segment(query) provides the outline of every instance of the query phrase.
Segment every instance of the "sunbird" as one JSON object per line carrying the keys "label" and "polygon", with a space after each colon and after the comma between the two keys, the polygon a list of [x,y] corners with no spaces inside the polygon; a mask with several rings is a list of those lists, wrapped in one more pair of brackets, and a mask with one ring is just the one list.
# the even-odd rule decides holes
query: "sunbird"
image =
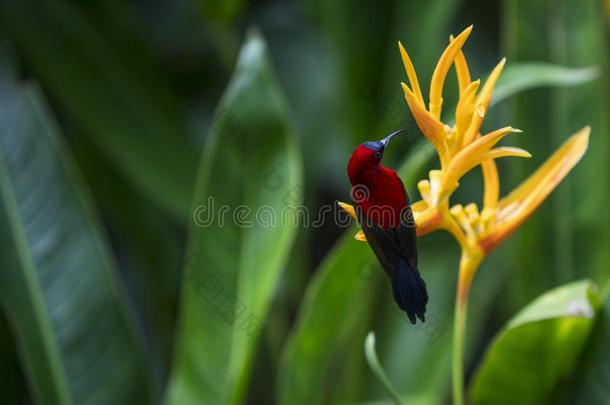
{"label": "sunbird", "polygon": [[418,318],[424,323],[428,296],[425,283],[417,268],[417,241],[416,228],[408,196],[403,183],[397,173],[381,164],[385,149],[392,139],[405,130],[401,128],[379,141],[367,141],[359,145],[352,154],[347,167],[347,172],[352,188],[352,198],[356,204],[357,217],[367,241],[391,281],[394,300],[401,310],[405,311],[411,323],[415,324]]}

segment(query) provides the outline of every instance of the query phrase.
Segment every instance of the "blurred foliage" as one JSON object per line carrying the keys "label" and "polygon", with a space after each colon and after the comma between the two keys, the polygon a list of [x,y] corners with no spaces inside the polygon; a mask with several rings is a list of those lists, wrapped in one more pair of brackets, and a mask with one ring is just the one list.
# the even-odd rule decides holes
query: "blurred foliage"
{"label": "blurred foliage", "polygon": [[[408,192],[415,200],[417,179],[436,165],[430,145],[424,142],[405,105],[399,83],[406,79],[395,42],[401,40],[411,55],[426,94],[426,83],[450,35],[473,23],[476,27],[465,49],[474,78],[483,77],[503,55],[509,60],[493,100],[510,99],[491,110],[487,125],[518,127],[525,133],[511,140],[534,154],[532,159],[499,161],[504,194],[529,174],[571,133],[588,124],[592,130],[589,152],[540,210],[486,262],[473,284],[467,343],[467,382],[475,395],[490,395],[487,378],[517,387],[520,365],[534,368],[529,353],[541,353],[546,341],[562,342],[563,323],[588,323],[583,345],[565,343],[549,361],[571,360],[560,375],[549,371],[549,389],[536,391],[538,403],[602,404],[610,402],[609,311],[606,285],[610,267],[609,159],[609,2],[602,0],[540,2],[467,0],[411,1],[232,0],[126,1],[0,1],[0,290],[0,403],[271,403],[294,404],[367,403],[389,400],[366,362],[362,346],[368,331],[375,331],[377,353],[390,383],[407,403],[438,404],[448,403],[452,319],[458,249],[446,234],[432,235],[419,240],[420,269],[431,291],[428,322],[413,328],[396,309],[386,282],[366,245],[353,240],[354,229],[327,221],[321,226],[239,227],[228,218],[224,225],[199,226],[210,196],[216,204],[283,207],[303,203],[314,220],[321,206],[350,198],[345,166],[353,147],[363,140],[376,139],[401,126],[410,131],[386,156],[388,166],[398,167]],[[600,286],[600,306],[593,321],[554,315],[554,320],[529,320],[517,328],[515,313],[537,308],[536,298],[551,289],[584,278]],[[466,177],[456,198],[480,199],[480,173]],[[527,403],[509,391],[491,390],[495,402]],[[456,85],[445,88],[445,105],[455,105]]]}
{"label": "blurred foliage", "polygon": [[11,79],[4,79],[2,84],[0,154],[0,226],[2,230],[2,272],[0,276],[0,304],[14,331],[25,371],[31,386],[33,398],[38,402],[51,404],[125,402],[151,397],[149,378],[140,336],[136,333],[130,311],[126,307],[121,289],[116,283],[112,261],[78,173],[43,104],[36,88],[16,85]]}
{"label": "blurred foliage", "polygon": [[131,180],[133,185],[181,219],[187,217],[196,164],[196,152],[188,144],[175,97],[171,92],[168,82],[147,50],[142,40],[133,31],[130,7],[118,1],[94,3],[79,7],[69,2],[27,2],[3,2],[0,6],[0,21],[17,46],[24,61],[31,70],[46,86],[51,96],[59,101],[62,111],[79,130],[79,135],[86,136]]}
{"label": "blurred foliage", "polygon": [[[568,2],[560,1],[550,8],[542,2],[517,1],[506,2],[505,47],[509,61],[545,61],[570,66],[596,66],[605,73],[591,83],[570,90],[556,89],[539,90],[513,98],[511,109],[512,122],[531,137],[522,137],[520,146],[526,146],[534,156],[548,156],[568,134],[578,129],[580,123],[589,123],[597,135],[592,137],[586,158],[550,198],[547,211],[531,219],[513,239],[515,277],[511,278],[513,299],[516,306],[534,297],[540,291],[576,278],[593,277],[599,280],[607,280],[610,213],[606,208],[610,190],[607,182],[592,184],[597,175],[609,171],[608,114],[608,48],[607,25],[600,2],[587,0],[574,7]],[[509,176],[516,181],[532,171],[535,161],[520,161]],[[531,249],[533,243],[540,249],[535,260],[531,260],[525,252]],[[553,271],[536,271],[541,268],[553,268]],[[538,38],[532,42],[533,34]]]}
{"label": "blurred foliage", "polygon": [[[300,203],[302,194],[301,162],[285,102],[274,80],[264,41],[255,33],[251,33],[241,51],[234,75],[219,105],[216,121],[208,140],[198,177],[194,200],[195,222],[190,230],[189,255],[184,274],[174,363],[175,371],[169,387],[169,403],[231,403],[242,402],[248,383],[251,358],[264,332],[268,309],[297,229],[297,212],[283,209]],[[267,207],[269,212],[283,213],[274,220],[264,217],[263,221],[278,221],[274,224],[255,221],[249,226],[241,225],[230,218],[217,217],[217,208],[238,206]]]}

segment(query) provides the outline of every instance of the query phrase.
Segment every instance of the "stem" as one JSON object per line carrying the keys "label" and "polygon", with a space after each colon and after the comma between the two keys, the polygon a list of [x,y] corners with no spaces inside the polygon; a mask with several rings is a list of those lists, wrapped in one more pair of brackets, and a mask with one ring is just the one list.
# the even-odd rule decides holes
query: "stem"
{"label": "stem", "polygon": [[463,368],[463,353],[466,318],[467,318],[467,298],[463,300],[456,300],[455,308],[454,323],[453,348],[452,371],[452,380],[454,405],[464,405]]}
{"label": "stem", "polygon": [[452,363],[452,379],[453,401],[454,405],[464,405],[464,372],[463,368],[464,358],[464,346],[467,317],[468,298],[470,286],[475,272],[479,265],[482,259],[482,254],[476,253],[471,253],[463,251],[460,263],[460,267],[456,294],[454,324]]}
{"label": "stem", "polygon": [[372,331],[368,333],[365,342],[365,357],[373,373],[377,378],[386,392],[392,399],[395,405],[403,405],[400,395],[391,383],[380,363],[375,348],[375,336]]}

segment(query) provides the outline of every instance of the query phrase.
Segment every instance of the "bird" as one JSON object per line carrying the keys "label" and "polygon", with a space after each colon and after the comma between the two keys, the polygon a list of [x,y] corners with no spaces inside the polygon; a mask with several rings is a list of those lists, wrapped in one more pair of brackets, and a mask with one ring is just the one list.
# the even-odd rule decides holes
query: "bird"
{"label": "bird", "polygon": [[347,166],[347,174],[352,187],[351,195],[356,205],[357,217],[367,241],[390,280],[394,299],[399,308],[406,313],[411,324],[416,324],[417,319],[424,323],[428,295],[425,283],[418,270],[417,245],[416,228],[408,196],[402,181],[395,171],[380,164],[386,148],[391,141],[406,129],[400,129],[377,141],[365,141],[353,151]]}

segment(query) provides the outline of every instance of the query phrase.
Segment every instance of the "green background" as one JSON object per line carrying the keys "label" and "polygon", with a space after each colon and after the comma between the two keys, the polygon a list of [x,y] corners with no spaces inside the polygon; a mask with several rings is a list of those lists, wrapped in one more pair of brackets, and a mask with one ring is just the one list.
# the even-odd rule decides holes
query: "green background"
{"label": "green background", "polygon": [[[436,63],[450,37],[474,23],[474,30],[464,49],[473,78],[483,78],[504,55],[508,62],[483,131],[509,125],[525,131],[503,142],[531,151],[533,158],[499,160],[502,196],[526,178],[571,134],[588,124],[592,127],[589,149],[582,160],[531,218],[484,262],[473,283],[467,333],[466,382],[471,403],[563,403],[604,404],[610,402],[610,309],[605,291],[610,271],[610,81],[610,2],[601,0],[409,1],[325,1],[171,0],[131,1],[5,0],[0,2],[0,403],[13,404],[160,404],[267,404],[390,403],[390,398],[369,366],[363,350],[366,334],[374,330],[379,363],[406,404],[450,404],[450,369],[453,305],[459,257],[458,245],[444,232],[419,239],[420,270],[430,293],[427,322],[413,327],[395,306],[385,278],[366,244],[352,240],[356,227],[339,226],[329,213],[319,226],[295,223],[299,213],[285,208],[304,205],[313,222],[322,207],[351,199],[345,168],[352,149],[362,141],[379,139],[398,128],[408,129],[386,154],[385,163],[399,171],[412,200],[417,199],[416,182],[439,165],[404,103],[400,82],[406,80],[396,42],[402,40],[414,63],[425,95]],[[204,226],[210,196],[216,206],[286,209],[286,223],[239,225],[228,215],[223,222]],[[483,191],[479,168],[465,177],[451,202],[480,202]],[[457,81],[451,71],[444,92],[445,107],[456,103]]]}

